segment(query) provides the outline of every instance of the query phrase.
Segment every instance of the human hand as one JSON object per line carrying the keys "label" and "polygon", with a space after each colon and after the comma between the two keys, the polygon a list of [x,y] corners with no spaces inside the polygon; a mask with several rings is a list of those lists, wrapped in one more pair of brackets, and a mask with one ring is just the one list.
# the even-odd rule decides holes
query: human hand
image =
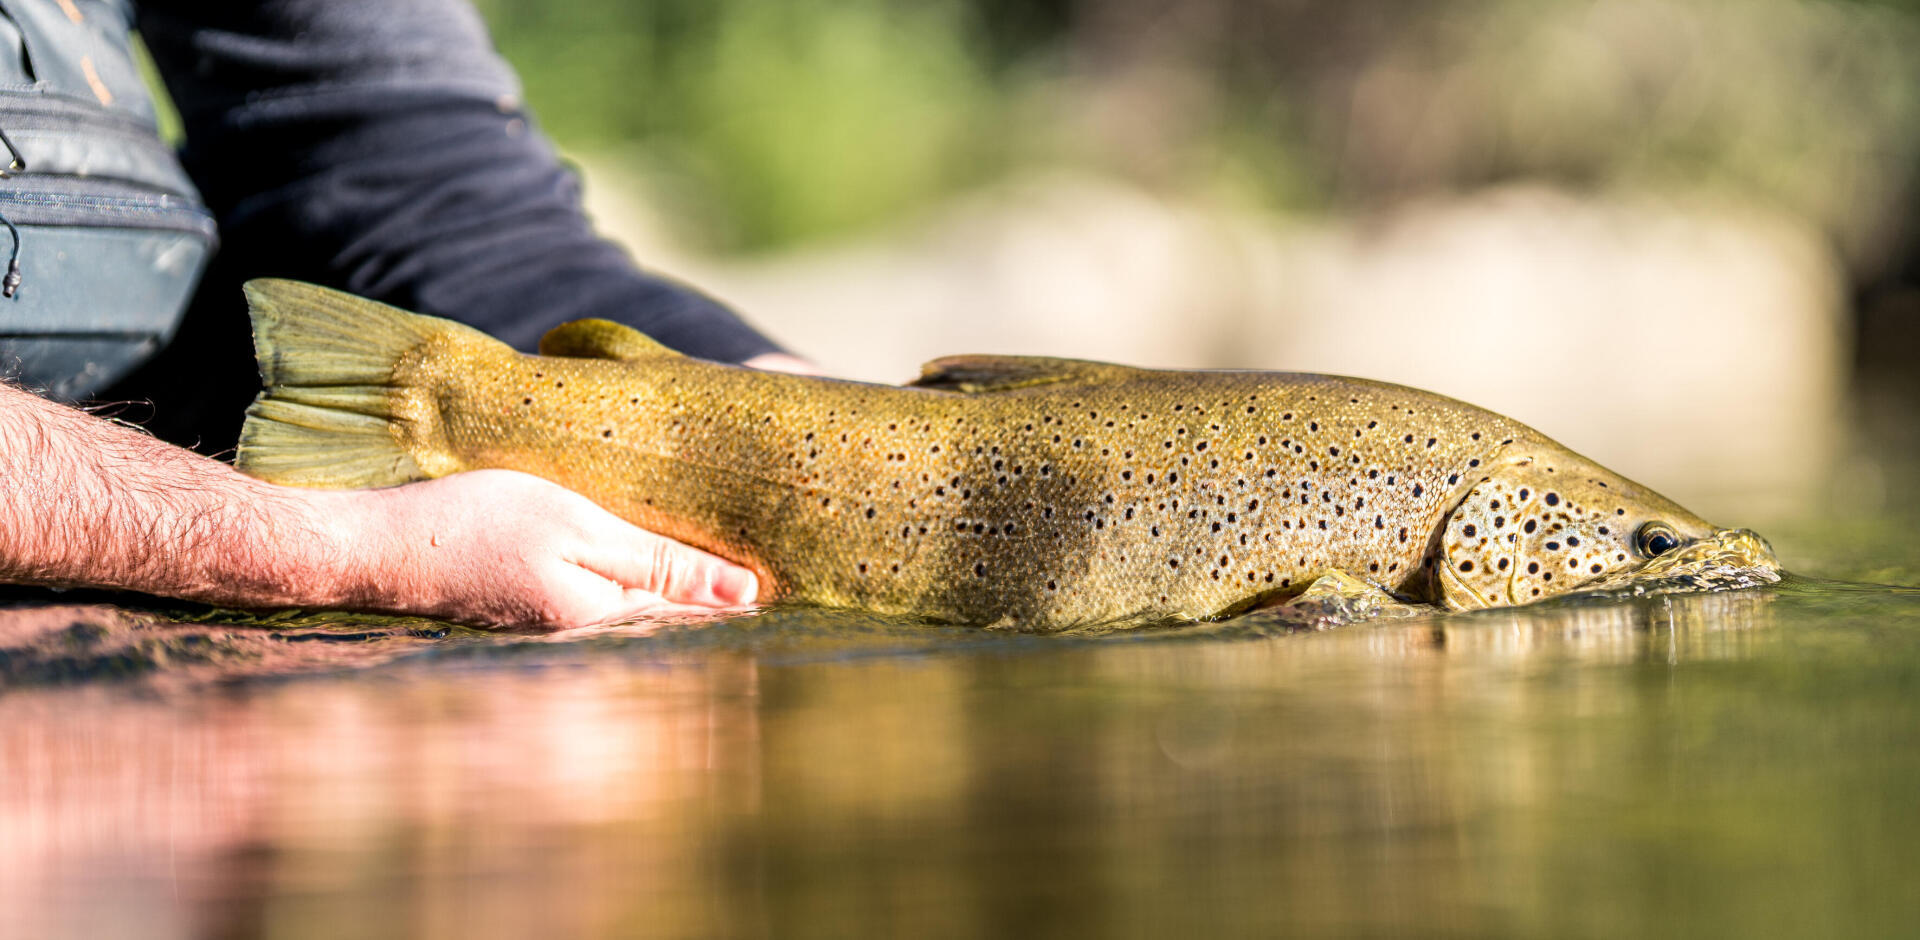
{"label": "human hand", "polygon": [[748,367],[761,370],[813,376],[822,376],[826,373],[813,362],[790,354],[775,352],[752,357],[741,364]]}
{"label": "human hand", "polygon": [[709,613],[752,605],[759,585],[750,570],[629,524],[580,495],[541,478],[507,470],[480,470],[387,489],[337,493],[346,504],[336,524],[344,535],[348,604],[422,614],[473,624],[506,628],[576,627],[663,616]]}

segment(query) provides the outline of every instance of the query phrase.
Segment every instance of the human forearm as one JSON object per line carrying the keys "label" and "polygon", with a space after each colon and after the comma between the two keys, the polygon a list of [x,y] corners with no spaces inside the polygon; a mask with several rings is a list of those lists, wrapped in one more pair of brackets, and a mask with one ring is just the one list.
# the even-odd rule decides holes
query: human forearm
{"label": "human forearm", "polygon": [[139,432],[45,400],[13,387],[0,388],[0,527],[0,580],[18,583],[109,587],[232,605],[326,604],[340,598],[343,578],[333,555],[339,549],[327,505],[337,494],[295,492],[253,480],[220,463],[152,439]]}
{"label": "human forearm", "polygon": [[752,604],[759,586],[752,572],[619,520],[577,493],[528,475],[490,469],[380,490],[306,490],[274,486],[140,433],[0,383],[0,583],[101,586],[239,607],[330,607],[415,613],[489,626],[576,626]]}

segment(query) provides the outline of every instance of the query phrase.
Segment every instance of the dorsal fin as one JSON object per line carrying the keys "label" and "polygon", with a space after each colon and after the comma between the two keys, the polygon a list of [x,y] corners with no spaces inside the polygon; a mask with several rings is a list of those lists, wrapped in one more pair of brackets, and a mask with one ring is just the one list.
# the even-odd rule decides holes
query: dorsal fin
{"label": "dorsal fin", "polygon": [[1002,392],[1043,385],[1117,378],[1134,371],[1131,367],[1064,358],[991,355],[963,355],[940,358],[923,364],[920,376],[909,386],[974,393]]}
{"label": "dorsal fin", "polygon": [[595,358],[634,361],[678,354],[631,327],[603,319],[582,319],[563,324],[548,331],[541,339],[539,349],[540,355],[580,358]]}

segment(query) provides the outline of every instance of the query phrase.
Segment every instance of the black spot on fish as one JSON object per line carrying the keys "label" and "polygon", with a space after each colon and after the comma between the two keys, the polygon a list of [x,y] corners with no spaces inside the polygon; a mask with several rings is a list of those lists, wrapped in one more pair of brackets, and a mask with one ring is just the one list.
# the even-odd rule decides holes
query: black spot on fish
{"label": "black spot on fish", "polygon": [[1459,569],[1463,572],[1468,572],[1472,571],[1474,566],[1472,560],[1462,560],[1459,565]]}
{"label": "black spot on fish", "polygon": [[1530,533],[1534,532],[1537,528],[1537,521],[1532,519],[1528,519],[1523,527],[1525,532]]}
{"label": "black spot on fish", "polygon": [[1540,569],[1538,562],[1529,562],[1527,570],[1530,574],[1538,573]]}
{"label": "black spot on fish", "polygon": [[1463,534],[1469,538],[1477,536],[1477,529],[1473,524],[1466,524],[1463,529]]}
{"label": "black spot on fish", "polygon": [[1560,499],[1556,492],[1548,492],[1545,496],[1545,501],[1550,507],[1558,504]]}

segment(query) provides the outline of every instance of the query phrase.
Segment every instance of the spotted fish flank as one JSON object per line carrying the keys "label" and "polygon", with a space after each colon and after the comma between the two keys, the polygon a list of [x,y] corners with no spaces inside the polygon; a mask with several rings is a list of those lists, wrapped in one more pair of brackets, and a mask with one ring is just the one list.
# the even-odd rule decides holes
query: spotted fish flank
{"label": "spotted fish flank", "polygon": [[1169,372],[1057,359],[962,356],[933,362],[910,388],[764,373],[684,358],[619,325],[590,320],[557,328],[530,357],[466,328],[289,281],[250,284],[265,392],[250,411],[239,457],[244,470],[274,481],[319,486],[383,485],[489,466],[527,471],[572,487],[628,520],[754,567],[779,599],[952,622],[1049,630],[1083,624],[1202,619],[1293,596],[1333,571],[1404,596],[1464,608],[1520,603],[1564,592],[1647,561],[1646,526],[1659,525],[1679,544],[1716,531],[1693,515],[1501,416],[1419,390],[1349,378],[1263,372]]}

